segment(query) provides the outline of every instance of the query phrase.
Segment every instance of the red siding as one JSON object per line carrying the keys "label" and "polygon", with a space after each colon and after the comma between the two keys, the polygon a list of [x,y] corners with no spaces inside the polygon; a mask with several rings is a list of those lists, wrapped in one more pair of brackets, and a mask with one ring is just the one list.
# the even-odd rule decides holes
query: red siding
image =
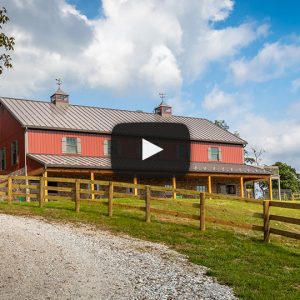
{"label": "red siding", "polygon": [[[103,143],[105,139],[109,139],[111,137],[105,135],[88,133],[76,133],[42,130],[28,130],[28,152],[36,154],[55,154],[59,155],[62,154],[62,138],[67,136],[70,137],[79,137],[81,140],[82,156],[104,156],[103,149],[104,151]],[[243,163],[243,147],[240,145],[232,145],[194,142],[191,148],[191,161],[198,162],[208,162],[208,147],[220,147],[222,150],[222,163]]]}
{"label": "red siding", "polygon": [[[5,174],[10,173],[24,167],[25,161],[25,153],[24,130],[15,118],[11,114],[9,111],[2,106],[0,109],[0,148],[6,147],[6,165],[7,169],[4,171],[0,171],[1,174]],[[14,166],[11,166],[11,143],[16,140],[18,141],[18,156],[19,154],[18,164]]]}
{"label": "red siding", "polygon": [[222,158],[221,162],[224,163],[233,163],[242,164],[243,162],[243,157],[244,153],[243,146],[241,145],[236,145],[218,144],[206,143],[196,142],[192,144],[191,151],[191,161],[196,162],[208,162],[208,149],[211,147],[217,147],[221,148],[222,154]]}
{"label": "red siding", "polygon": [[62,154],[62,137],[77,137],[81,139],[81,146],[82,156],[103,156],[103,140],[108,138],[103,135],[98,134],[80,133],[74,133],[57,131],[37,130],[28,130],[28,153],[37,154],[54,154],[58,155]]}
{"label": "red siding", "polygon": [[27,171],[28,175],[30,175],[32,171],[36,170],[44,166],[41,165],[41,164],[29,158],[27,158]]}

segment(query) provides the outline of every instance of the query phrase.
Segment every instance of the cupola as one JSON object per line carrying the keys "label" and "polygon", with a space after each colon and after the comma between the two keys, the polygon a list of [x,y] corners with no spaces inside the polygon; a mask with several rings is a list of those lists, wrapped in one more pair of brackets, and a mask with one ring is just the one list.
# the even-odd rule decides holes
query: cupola
{"label": "cupola", "polygon": [[62,79],[56,79],[58,87],[57,91],[50,97],[52,103],[56,105],[63,104],[69,104],[69,95],[64,92],[61,88],[62,81],[60,80]]}
{"label": "cupola", "polygon": [[164,94],[159,94],[162,100],[158,107],[157,106],[154,110],[155,114],[157,114],[164,117],[165,116],[171,116],[172,114],[172,107],[167,104],[164,100],[165,96]]}

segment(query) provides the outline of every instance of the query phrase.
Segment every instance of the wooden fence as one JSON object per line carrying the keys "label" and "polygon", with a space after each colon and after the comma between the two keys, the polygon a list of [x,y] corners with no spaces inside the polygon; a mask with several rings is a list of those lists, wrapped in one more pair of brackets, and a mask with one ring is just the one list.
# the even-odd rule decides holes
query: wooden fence
{"label": "wooden fence", "polygon": [[292,195],[292,199],[293,201],[298,200],[300,200],[300,193],[293,193]]}
{"label": "wooden fence", "polygon": [[[288,209],[300,209],[300,203],[285,202],[265,200],[258,200],[220,194],[204,193],[193,190],[138,184],[119,182],[66,178],[27,176],[0,176],[0,196],[2,200],[6,201],[10,204],[19,197],[19,202],[21,197],[27,201],[31,200],[38,201],[39,207],[43,207],[48,201],[74,201],[75,207],[75,211],[79,214],[81,203],[87,202],[102,203],[104,202],[93,198],[97,196],[108,200],[105,203],[108,208],[108,216],[113,217],[113,207],[128,209],[132,209],[145,212],[145,222],[151,222],[151,215],[166,215],[174,217],[199,221],[199,227],[201,231],[206,231],[206,223],[210,223],[224,225],[237,228],[259,231],[264,232],[264,241],[269,242],[271,234],[283,236],[300,240],[300,234],[297,232],[286,231],[272,227],[272,221],[282,222],[290,224],[300,225],[300,219],[272,214],[269,207],[280,207]],[[261,207],[263,213],[254,213],[253,216],[263,220],[262,226],[236,222],[210,216],[206,216],[207,208],[207,203],[213,202],[214,199],[253,203]],[[177,204],[181,207],[186,207],[193,208],[194,213],[159,208],[155,207],[154,203],[163,203],[167,205]],[[143,205],[120,203],[114,200],[119,198],[138,199],[143,201]],[[175,194],[183,199],[176,199],[170,198]],[[95,186],[100,187],[102,190],[94,190]],[[50,185],[55,182],[56,186]]]}

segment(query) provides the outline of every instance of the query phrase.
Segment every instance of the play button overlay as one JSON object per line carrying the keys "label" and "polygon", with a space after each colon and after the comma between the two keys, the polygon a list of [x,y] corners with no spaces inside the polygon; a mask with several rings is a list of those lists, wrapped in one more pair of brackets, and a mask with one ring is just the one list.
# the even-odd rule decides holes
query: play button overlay
{"label": "play button overlay", "polygon": [[122,123],[117,125],[113,128],[110,145],[111,165],[113,172],[118,175],[142,176],[150,176],[153,178],[164,176],[173,176],[184,175],[189,171],[190,163],[190,134],[187,126],[181,123],[161,122],[143,122],[139,123]]}
{"label": "play button overlay", "polygon": [[160,147],[150,142],[145,139],[142,139],[142,160],[144,160],[164,150]]}

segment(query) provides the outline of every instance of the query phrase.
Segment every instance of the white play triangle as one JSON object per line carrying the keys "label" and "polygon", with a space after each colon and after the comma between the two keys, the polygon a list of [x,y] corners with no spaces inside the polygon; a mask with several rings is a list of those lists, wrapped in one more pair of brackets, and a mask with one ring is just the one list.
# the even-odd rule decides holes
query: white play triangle
{"label": "white play triangle", "polygon": [[142,139],[142,160],[144,160],[164,150],[164,149],[152,143],[145,139]]}

